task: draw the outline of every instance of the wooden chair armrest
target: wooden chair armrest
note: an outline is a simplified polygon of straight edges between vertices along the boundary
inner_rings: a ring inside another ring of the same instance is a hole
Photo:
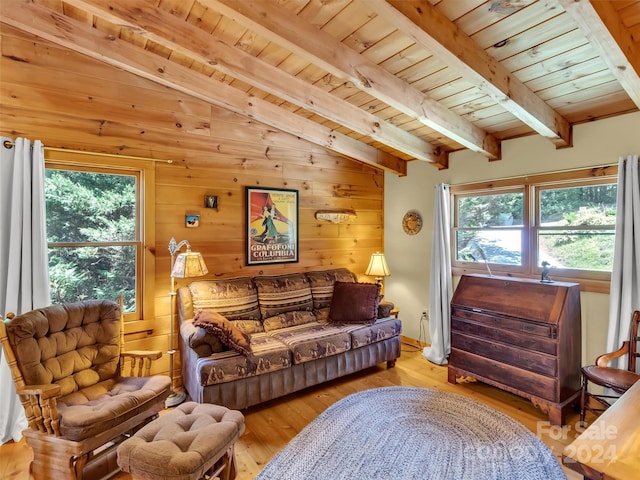
[[[629,341],[625,341],[620,349],[613,352],[606,353],[597,357],[596,361],[596,365],[600,367],[607,367],[609,362],[616,358],[618,358],[628,353],[629,351]]]
[[[162,352],[158,351],[145,351],[140,350],[136,351],[130,351],[121,353],[122,369],[124,373],[124,364],[126,360],[130,360],[130,366],[128,376],[136,377],[149,376],[152,362],[162,357]]]
[[[30,395],[39,396],[44,399],[46,399],[60,396],[61,392],[61,387],[57,384],[45,384],[41,385],[26,385],[21,388],[17,388],[17,393],[20,395]]]
[[[147,357],[151,360],[156,360],[162,357],[162,351],[156,351],[136,350],[124,352],[123,351],[122,356],[127,358],[130,357],[136,357],[140,358],[143,357]]]
[[[30,428],[41,432],[60,436],[59,423],[57,407],[57,399],[61,394],[61,387],[57,384],[45,384],[41,385],[26,385],[22,387],[17,387],[16,391],[25,410],[25,414]]]

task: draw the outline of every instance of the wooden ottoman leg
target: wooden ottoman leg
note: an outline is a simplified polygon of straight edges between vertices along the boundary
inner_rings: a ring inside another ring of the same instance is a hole
[[[225,454],[225,466],[221,473],[221,480],[234,480],[236,476],[237,471],[236,467],[235,452],[233,444]]]

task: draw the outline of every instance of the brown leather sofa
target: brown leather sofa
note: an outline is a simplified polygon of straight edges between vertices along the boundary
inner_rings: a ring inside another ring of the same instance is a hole
[[[0,339],[30,427],[23,432],[27,442],[33,449],[35,458],[30,471],[36,479],[70,478],[81,479],[91,470],[117,470],[115,463],[109,464],[108,456],[123,439],[157,416],[170,392],[170,378],[163,375],[149,375],[151,361],[160,357],[161,352],[122,352],[122,319],[120,306],[115,302],[103,300],[91,300],[77,303],[55,305],[29,312],[0,323]],[[131,360],[129,376],[123,374],[125,358]]]
[[[183,383],[191,399],[197,402],[220,404],[232,409],[242,409],[385,362],[392,367],[400,354],[401,321],[389,315],[394,304],[379,302],[379,295],[372,301],[370,284],[358,284],[356,275],[346,269],[329,270],[279,275],[196,281],[178,290],[178,297]],[[225,344],[219,336],[193,322],[203,310],[220,314],[247,337],[251,351],[249,355]],[[334,285],[340,293],[341,302],[334,301]],[[367,312],[364,319],[359,317],[363,311]],[[335,303],[340,303],[341,313]]]

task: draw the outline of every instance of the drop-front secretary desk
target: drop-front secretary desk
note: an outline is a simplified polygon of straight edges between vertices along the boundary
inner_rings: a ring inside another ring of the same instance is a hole
[[[579,284],[559,282],[545,283],[538,280],[482,275],[463,275],[452,298],[451,307],[451,351],[448,368],[448,382],[455,383],[457,377],[469,376],[528,399],[548,415],[549,422],[554,425],[563,425],[568,408],[579,401],[580,391],[581,337],[581,317]]]

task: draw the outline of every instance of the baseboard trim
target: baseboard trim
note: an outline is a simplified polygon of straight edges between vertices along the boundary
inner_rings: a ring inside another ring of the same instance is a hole
[[[402,335],[400,335],[401,343],[408,345],[413,346],[417,348],[422,348],[426,346],[430,346],[430,344]]]

